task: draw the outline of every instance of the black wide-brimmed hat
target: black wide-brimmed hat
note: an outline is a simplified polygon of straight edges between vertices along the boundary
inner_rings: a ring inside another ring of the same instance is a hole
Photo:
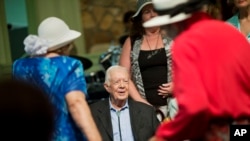
[[[146,5],[151,4],[152,4],[152,0],[137,0],[137,4],[136,9],[137,11],[136,12],[132,17],[134,18],[138,16],[141,11]]]
[[[93,64],[91,60],[87,58],[80,56],[74,55],[70,55],[70,57],[74,58],[80,61],[81,61],[82,65],[83,63],[84,70],[86,70],[90,68]]]

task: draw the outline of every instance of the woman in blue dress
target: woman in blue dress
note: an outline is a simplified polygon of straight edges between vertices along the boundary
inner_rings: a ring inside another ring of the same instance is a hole
[[[82,141],[87,140],[98,141],[102,139],[92,118],[86,99],[87,95],[86,84],[83,68],[81,62],[73,58],[68,57],[70,50],[71,50],[73,41],[81,35],[81,33],[70,29],[66,23],[60,19],[55,17],[49,17],[41,22],[38,28],[38,35],[30,35],[25,38],[24,43],[26,52],[30,57],[16,60],[13,65],[13,77],[16,79],[28,82],[33,84],[44,90],[51,101],[55,109],[55,129],[52,140],[57,141]]]

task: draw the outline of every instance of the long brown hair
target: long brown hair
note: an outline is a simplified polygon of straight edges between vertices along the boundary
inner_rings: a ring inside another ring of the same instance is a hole
[[[145,30],[143,26],[142,25],[142,13],[140,12],[136,17],[132,18],[131,17],[132,25],[131,30],[129,36],[130,34],[131,41],[133,45],[133,43],[134,41],[138,39],[141,39],[143,35],[144,33],[145,35]]]

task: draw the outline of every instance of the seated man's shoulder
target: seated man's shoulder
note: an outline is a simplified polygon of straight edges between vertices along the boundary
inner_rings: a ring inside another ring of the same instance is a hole
[[[108,104],[108,103],[107,99],[102,99],[91,103],[89,103],[89,107],[94,109],[95,108],[101,107],[102,106]]]
[[[129,101],[137,106],[137,107],[151,110],[154,110],[153,106],[151,106],[142,102],[131,100]]]

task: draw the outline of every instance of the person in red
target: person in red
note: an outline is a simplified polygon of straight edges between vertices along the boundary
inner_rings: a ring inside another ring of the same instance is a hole
[[[229,124],[249,124],[250,114],[250,50],[250,45],[244,36],[232,26],[222,21],[212,19],[207,13],[201,12],[202,7],[210,1],[208,0],[153,0],[154,7],[158,12],[160,16],[154,18],[145,23],[143,27],[149,27],[161,25],[174,40],[172,48],[173,58],[173,78],[174,88],[173,93],[177,100],[179,111],[172,121],[162,123],[157,130],[155,136],[150,139],[153,141],[161,141],[165,140],[170,141],[196,140],[209,141],[224,141],[229,140]]]

